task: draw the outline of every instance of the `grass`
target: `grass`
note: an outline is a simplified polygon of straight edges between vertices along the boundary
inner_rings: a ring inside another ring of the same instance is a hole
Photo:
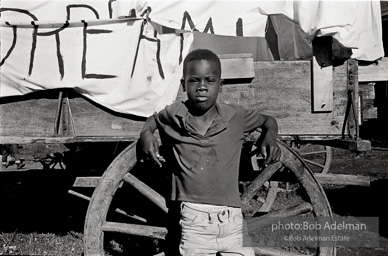
[[[60,235],[52,233],[23,233],[16,231],[12,233],[0,233],[0,255],[70,255],[82,255],[83,251],[83,234],[71,231],[64,235]]]

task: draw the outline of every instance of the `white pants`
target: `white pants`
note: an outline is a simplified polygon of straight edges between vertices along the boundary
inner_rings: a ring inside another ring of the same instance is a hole
[[[250,239],[248,235],[243,233],[243,225],[245,225],[242,215],[241,209],[232,207],[210,205],[202,204],[199,208],[197,204],[186,202],[181,203],[181,217],[180,221],[181,229],[181,239],[179,249],[181,255],[194,256],[216,255],[216,254],[228,256],[254,256],[254,250],[250,247],[243,247],[243,234],[245,239]]]

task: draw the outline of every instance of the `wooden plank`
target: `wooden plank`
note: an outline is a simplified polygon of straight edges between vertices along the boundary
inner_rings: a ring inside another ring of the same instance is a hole
[[[384,81],[388,81],[388,57],[383,57],[382,60],[376,63],[372,63],[367,65],[359,65],[359,82],[373,82]]]
[[[24,137],[23,135],[17,136],[0,136],[0,144],[64,144],[68,143],[87,142],[108,142],[127,141],[129,142],[138,140],[139,134],[135,136],[117,137],[119,136],[101,136],[87,137],[89,136],[81,137],[83,136],[77,137],[78,136],[72,137],[54,137],[34,136]]]
[[[146,119],[130,115],[117,113],[81,97],[77,94],[69,95],[69,100],[63,100],[65,106],[62,110],[62,117],[57,125],[60,131],[58,135],[54,135],[55,118],[58,105],[58,90],[56,93],[45,91],[41,91],[30,95],[8,99],[0,99],[0,136],[45,138],[57,136],[72,137],[89,137],[93,136],[104,137],[138,137]]]
[[[70,99],[70,104],[75,132],[77,136],[118,136],[131,137],[138,136],[143,126],[146,119],[130,115],[120,114],[103,107],[83,98],[78,97]]]
[[[330,137],[341,136],[347,101],[347,68],[346,64],[334,68],[334,84],[333,111],[329,113],[327,112],[313,113],[311,105],[311,61],[260,61],[255,63],[255,72],[256,76],[252,83],[244,84],[228,84],[223,86],[223,91],[219,95],[219,102],[222,102],[239,105],[248,109],[258,109],[261,113],[271,115],[277,119],[279,126],[279,136],[285,136],[289,135],[313,137],[315,136]],[[186,100],[186,95],[181,89],[178,94],[177,100]]]
[[[320,67],[317,61],[315,55],[312,60],[312,67],[313,71],[312,76],[313,83],[312,81],[313,100],[312,98],[313,104],[313,112],[329,112],[333,110],[333,70],[332,66],[324,67]]]
[[[315,174],[320,184],[325,185],[335,185],[356,186],[364,186],[369,187],[370,185],[370,177],[353,175],[335,174],[326,174],[318,173],[316,174]]]
[[[347,70],[348,78],[347,82],[348,96],[349,106],[349,113],[347,119],[347,124],[349,136],[351,139],[355,140],[359,139],[359,126],[361,123],[361,112],[359,96],[358,75],[358,62],[355,60],[349,60],[347,63]]]
[[[15,98],[15,100],[21,99],[20,101],[12,102],[8,102],[0,105],[0,135],[21,136],[53,136],[55,118],[55,114],[57,107],[57,99],[50,99],[46,98],[40,99],[33,99]]]
[[[101,178],[102,177],[76,177],[76,178],[73,184],[73,187],[94,187],[94,188],[98,186],[100,182]],[[123,182],[121,182],[119,186],[119,188],[121,188]],[[70,191],[69,193],[71,193]]]
[[[377,119],[378,115],[377,114],[377,108],[375,105],[375,91],[374,89],[375,83],[359,83],[360,106],[361,108],[361,121],[365,121],[369,119]]]
[[[255,77],[251,83],[237,84],[228,84],[223,86],[223,91],[219,96],[219,101],[239,105],[248,109],[258,109],[261,113],[270,115],[276,118],[279,124],[279,135],[306,136],[310,137],[319,136],[337,136],[341,135],[347,101],[347,90],[346,86],[348,79],[346,64],[334,68],[334,83],[333,112],[312,113],[311,103],[311,61],[261,61],[254,63]],[[118,114],[78,96],[69,95],[69,99],[75,132],[74,136],[52,138],[57,100],[57,94],[53,97],[41,98],[37,97],[14,102],[0,102],[0,141],[5,144],[14,143],[68,143],[80,141],[100,141],[136,140],[144,124],[145,118],[140,118],[129,115]],[[186,96],[181,89],[176,100],[185,100]]]
[[[73,184],[73,187],[97,187],[100,182],[101,177],[76,177],[76,179]]]
[[[115,232],[127,234],[139,236],[151,237],[153,238],[164,239],[167,233],[167,229],[163,227],[150,226],[146,225],[141,225],[122,223],[108,222],[106,222],[102,224],[102,231]]]
[[[342,148],[349,149],[347,150],[360,152],[364,151],[367,151],[371,150],[371,141],[365,140],[342,140],[341,143],[343,144]]]
[[[221,78],[225,80],[226,79],[239,79],[248,78],[253,79],[255,76],[254,68],[253,55],[251,54],[226,54],[222,55],[219,55],[220,60],[222,69]]]
[[[332,42],[332,37],[318,37],[313,40],[313,47],[312,70],[312,90],[313,112],[329,112],[333,110],[333,72],[331,48]]]

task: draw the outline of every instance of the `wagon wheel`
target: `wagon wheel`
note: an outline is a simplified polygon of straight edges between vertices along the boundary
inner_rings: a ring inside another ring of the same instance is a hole
[[[311,143],[301,143],[291,142],[291,147],[301,155],[303,159],[313,171],[313,172],[326,174],[328,173],[332,162],[332,148],[329,146]]]
[[[144,183],[131,174],[136,164],[136,143],[133,143],[124,150],[111,164],[105,172],[94,192],[89,205],[85,221],[84,234],[84,245],[85,255],[104,255],[104,237],[110,233],[123,233],[131,236],[146,237],[159,241],[164,239],[167,231],[163,225],[154,225],[153,222],[140,224],[144,219],[135,215],[127,214],[135,220],[131,223],[126,222],[113,222],[109,220],[109,214],[112,210],[112,200],[118,193],[118,188],[123,181],[132,186],[151,201],[159,208],[159,212],[155,214],[160,218],[162,212],[167,212],[164,198]],[[298,156],[283,143],[279,141],[280,147],[283,153],[281,163],[270,165],[256,178],[243,194],[242,199],[244,204],[244,208],[247,208],[257,191],[276,171],[283,169],[283,165],[290,169],[300,181],[308,196],[309,202],[295,208],[310,211],[316,216],[332,216],[331,211],[323,190],[311,172],[308,167],[303,167],[303,160],[299,159]],[[335,248],[327,248],[323,247],[318,249],[316,255],[325,256],[330,256],[335,255]],[[284,209],[273,214],[288,215],[297,211]],[[281,255],[282,251],[273,249],[269,255]],[[155,255],[160,253],[157,249],[148,254]],[[121,212],[121,210],[116,210],[116,212]]]
[[[292,190],[291,199],[289,193],[282,192],[278,194],[275,193],[276,200],[272,198],[269,200],[274,200],[272,209],[265,215],[261,215],[260,218],[264,219],[267,217],[293,217],[301,215],[305,216],[309,215],[315,218],[322,216],[332,221],[332,214],[330,206],[323,189],[307,164],[303,160],[303,158],[285,143],[278,139],[278,144],[282,152],[281,163],[277,163],[270,165],[259,174],[245,190],[241,198],[243,205],[243,211],[246,216],[252,216],[261,208],[257,206],[255,198],[266,182],[275,182],[280,178],[279,180],[284,181],[289,179],[300,188],[296,190]],[[292,252],[293,248],[278,249],[272,248],[263,248],[259,247],[255,248],[255,252],[259,255],[306,255],[333,255],[337,254],[334,246],[332,247],[321,247],[310,250],[304,250],[304,252],[296,250]],[[305,194],[297,199],[293,198],[303,190]],[[281,205],[277,201],[284,201]],[[284,199],[279,199],[279,197],[287,197]],[[286,179],[281,177],[286,175]]]
[[[260,204],[261,202],[261,206],[255,208],[258,208],[257,212],[269,212],[273,205],[275,201],[278,192],[279,182],[275,181],[266,181],[263,185],[262,189],[263,193],[258,194],[256,199]],[[260,155],[258,151],[259,149],[254,145],[252,145],[251,152],[249,153],[250,161],[252,168],[253,172],[259,172],[263,169],[263,165],[259,164],[259,163],[264,161],[264,158]]]

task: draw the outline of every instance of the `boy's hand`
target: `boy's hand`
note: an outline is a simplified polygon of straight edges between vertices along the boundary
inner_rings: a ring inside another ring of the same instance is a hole
[[[142,151],[145,155],[147,160],[151,159],[160,167],[162,167],[162,162],[165,162],[165,160],[159,153],[159,143],[156,138],[152,133],[148,132],[142,132],[140,138],[140,147]]]
[[[260,148],[261,153],[264,157],[265,159],[264,164],[266,165],[271,164],[280,160],[281,154],[280,148],[277,144],[276,139],[276,135],[270,132],[266,132],[268,133],[263,133],[261,137],[258,141],[257,143],[257,147]]]

